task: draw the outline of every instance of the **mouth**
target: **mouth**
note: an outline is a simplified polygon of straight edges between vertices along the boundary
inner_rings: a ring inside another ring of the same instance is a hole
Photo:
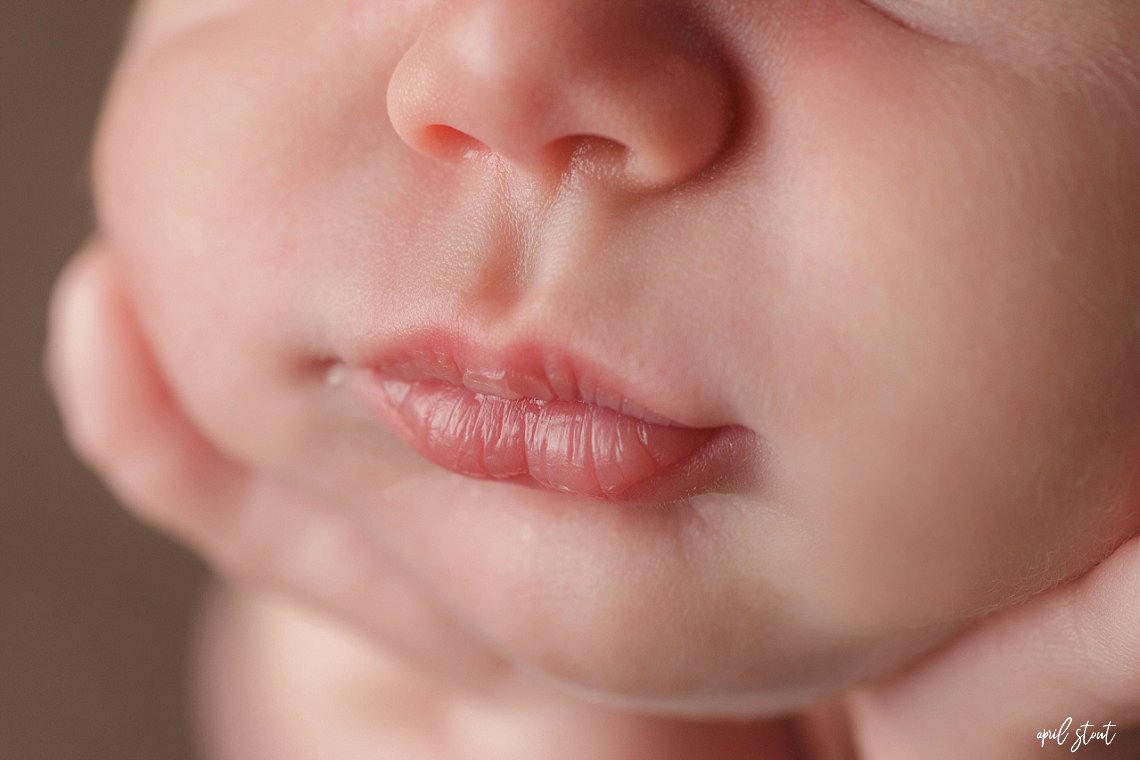
[[[611,384],[606,384],[588,363],[548,348],[521,345],[505,351],[488,351],[457,341],[437,338],[404,346],[364,363],[342,365],[350,389],[412,449],[437,466],[468,477],[514,483],[559,493],[616,501],[674,501],[721,487],[745,471],[753,459],[755,435],[741,426],[698,427],[682,425]]]

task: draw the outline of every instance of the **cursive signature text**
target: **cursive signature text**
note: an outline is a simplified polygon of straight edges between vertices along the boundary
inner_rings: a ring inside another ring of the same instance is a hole
[[[1097,725],[1088,720],[1071,731],[1073,724],[1073,719],[1070,715],[1056,728],[1047,728],[1038,732],[1037,737],[1043,749],[1047,743],[1055,743],[1059,746],[1069,745],[1070,752],[1075,752],[1091,743],[1103,741],[1105,745],[1110,745],[1117,735],[1113,729],[1118,725],[1111,721]],[[1072,744],[1068,744],[1071,732],[1073,736]]]

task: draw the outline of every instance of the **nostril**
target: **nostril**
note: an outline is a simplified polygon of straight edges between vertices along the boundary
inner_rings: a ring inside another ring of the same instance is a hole
[[[470,158],[476,155],[489,152],[489,148],[481,141],[462,131],[442,124],[432,124],[424,127],[420,130],[417,139],[420,150],[430,155],[434,155],[454,160]]]
[[[586,174],[590,176],[617,178],[625,173],[630,159],[631,152],[627,146],[615,140],[592,134],[579,134],[564,137],[553,141],[546,149],[548,165],[558,167],[567,174]]]

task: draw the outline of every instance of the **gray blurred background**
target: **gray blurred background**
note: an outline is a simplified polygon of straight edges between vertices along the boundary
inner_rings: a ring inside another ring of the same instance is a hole
[[[91,131],[129,4],[126,0],[0,0],[0,501],[0,757],[4,760],[190,760],[193,756],[185,673],[194,604],[205,578],[202,568],[190,555],[132,521],[67,450],[40,374],[46,303],[53,276],[89,231],[90,210],[82,178]]]

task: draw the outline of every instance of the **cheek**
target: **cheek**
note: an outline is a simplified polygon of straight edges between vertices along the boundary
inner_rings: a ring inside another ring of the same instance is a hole
[[[358,254],[360,231],[336,221],[351,187],[386,158],[384,151],[363,149],[362,143],[376,140],[376,124],[384,124],[382,86],[374,98],[360,97],[387,62],[375,56],[346,68],[339,52],[355,50],[353,21],[294,4],[271,20],[250,11],[231,11],[223,20],[190,28],[151,50],[144,45],[125,58],[101,124],[96,153],[97,210],[101,229],[121,254],[144,327],[163,368],[187,410],[212,438],[254,462],[288,461],[304,427],[303,406],[313,399],[299,392],[312,387],[312,360],[328,350],[320,315],[322,305],[344,299],[330,278]],[[252,420],[274,420],[275,435],[266,437]],[[272,55],[283,48],[316,51],[306,56]],[[370,157],[346,169],[351,155]]]
[[[1135,181],[1122,178],[1118,165],[1137,159],[1124,132],[1090,134],[1085,103],[1036,90],[1031,83],[937,51],[899,62],[848,51],[844,66],[804,66],[785,114],[776,114],[773,131],[788,141],[786,232],[788,317],[781,325],[778,397],[771,405],[792,513],[822,568],[793,580],[810,596],[843,587],[830,613],[838,620],[885,614],[918,625],[949,608],[970,613],[1040,589],[1088,566],[1137,518],[1129,503],[1140,422],[1140,365],[1135,322],[1140,301],[1139,230],[1120,210],[1140,204]]]

